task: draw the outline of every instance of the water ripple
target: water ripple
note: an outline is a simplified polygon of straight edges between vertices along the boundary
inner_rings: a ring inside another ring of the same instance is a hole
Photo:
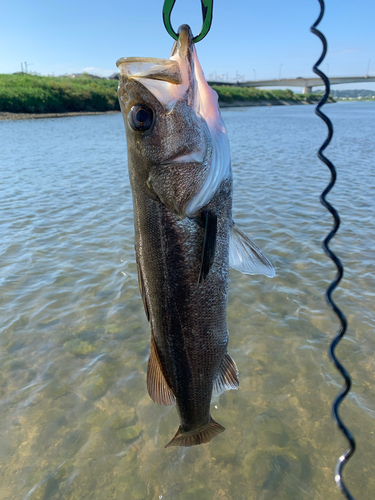
[[[0,420],[2,477],[0,499],[92,499],[195,498],[242,499],[339,498],[331,481],[332,463],[341,444],[330,419],[330,404],[340,382],[325,355],[336,324],[322,297],[335,272],[319,247],[332,222],[317,200],[328,176],[314,155],[324,133],[310,106],[226,109],[223,113],[230,137],[234,178],[234,219],[250,234],[274,264],[277,276],[272,280],[259,276],[244,276],[231,270],[228,311],[229,349],[240,369],[240,388],[213,399],[213,416],[228,429],[209,445],[181,450],[163,449],[178,427],[176,412],[150,402],[145,385],[150,332],[139,295],[134,250],[132,201],[126,165],[126,146],[121,115],[12,122],[0,122],[3,150],[0,177],[0,271],[2,323],[0,333]],[[342,411],[358,440],[359,451],[347,474],[357,498],[371,498],[374,486],[373,451],[370,444],[375,414],[374,338],[371,334],[375,326],[373,249],[375,229],[374,108],[373,103],[352,103],[327,106],[337,132],[329,153],[340,174],[332,200],[342,216],[343,227],[333,245],[346,267],[346,276],[336,298],[349,318],[349,331],[340,353],[354,380],[354,391]]]

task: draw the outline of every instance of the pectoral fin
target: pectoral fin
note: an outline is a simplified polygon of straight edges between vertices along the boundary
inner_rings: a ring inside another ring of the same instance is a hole
[[[214,383],[213,390],[213,395],[217,396],[228,390],[234,389],[238,389],[239,384],[238,375],[238,370],[236,364],[229,354],[227,352],[222,361],[220,368],[219,373]]]
[[[145,311],[147,318],[148,322],[150,319],[148,306],[146,298],[145,290],[144,286],[142,273],[140,265],[137,260],[137,266],[138,278],[139,286],[143,302]]]
[[[205,223],[205,230],[203,246],[201,262],[201,267],[198,282],[200,283],[206,278],[213,263],[214,259],[216,246],[217,224],[217,216],[213,214],[206,210],[204,213]]]
[[[262,274],[271,278],[275,276],[275,271],[272,265],[259,248],[250,238],[247,234],[242,231],[233,223],[230,233],[229,260],[229,265],[233,268],[244,274]]]
[[[151,335],[150,354],[147,372],[147,387],[149,395],[154,402],[165,405],[174,405],[176,400],[174,395],[171,389],[167,383],[163,373],[153,334]]]

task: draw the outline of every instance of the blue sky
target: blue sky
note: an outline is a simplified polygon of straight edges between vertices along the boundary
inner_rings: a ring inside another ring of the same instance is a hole
[[[110,2],[91,0],[2,0],[0,10],[0,73],[10,73],[21,70],[21,62],[30,63],[29,70],[41,74],[62,74],[85,71],[107,76],[116,71],[115,63],[118,58],[128,56],[168,57],[173,42],[163,26],[161,15],[163,0],[114,0]],[[214,15],[212,29],[205,39],[197,44],[198,54],[207,78],[214,74],[227,74],[233,79],[237,73],[248,79],[278,78],[281,70],[282,77],[312,76],[311,66],[321,51],[321,42],[308,30],[319,13],[318,0],[265,0],[261,2],[248,0],[214,0]],[[366,75],[370,58],[370,74],[375,75],[375,2],[371,0],[356,2],[352,0],[327,0],[326,15],[321,26],[329,40],[329,55],[321,68],[331,75]],[[176,30],[181,23],[189,23],[196,35],[201,29],[201,15],[200,0],[176,0],[171,22]],[[375,88],[375,83],[344,85],[340,88]]]

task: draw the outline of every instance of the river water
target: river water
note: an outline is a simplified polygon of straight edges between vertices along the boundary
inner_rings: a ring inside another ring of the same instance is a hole
[[[0,499],[5,500],[139,500],[143,499],[220,500],[342,499],[334,483],[334,465],[347,444],[333,425],[329,407],[342,382],[327,357],[328,346],[339,325],[324,301],[324,290],[335,275],[334,267],[321,250],[321,241],[332,225],[331,217],[319,202],[319,194],[329,181],[328,169],[316,159],[316,151],[326,134],[326,127],[315,115],[313,106],[281,106],[222,110],[231,143],[234,178],[234,217],[239,226],[250,234],[275,266],[277,277],[247,276],[231,270],[228,310],[229,350],[240,371],[240,390],[227,392],[212,401],[212,416],[227,429],[209,444],[187,448],[163,448],[178,429],[177,410],[152,403],[146,391],[146,375],[150,333],[138,287],[133,242],[134,236],[131,193],[127,174],[125,134],[121,114],[0,123],[0,278],[1,282],[0,383]],[[344,282],[334,296],[350,320],[348,333],[337,352],[354,379],[353,390],[340,412],[357,439],[358,450],[344,472],[347,482],[357,499],[372,498],[375,485],[374,448],[375,401],[374,329],[375,139],[375,104],[369,103],[338,103],[325,108],[335,124],[335,138],[327,153],[338,167],[338,184],[330,198],[344,220],[333,246],[346,266]]]

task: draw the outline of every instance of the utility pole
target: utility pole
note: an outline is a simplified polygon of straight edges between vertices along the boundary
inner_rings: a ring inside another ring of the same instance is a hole
[[[27,70],[24,72],[28,73],[28,66],[33,65],[33,63],[27,63],[26,61],[24,62],[25,66],[25,70]]]
[[[24,72],[23,63],[21,61],[21,70],[23,74]]]

